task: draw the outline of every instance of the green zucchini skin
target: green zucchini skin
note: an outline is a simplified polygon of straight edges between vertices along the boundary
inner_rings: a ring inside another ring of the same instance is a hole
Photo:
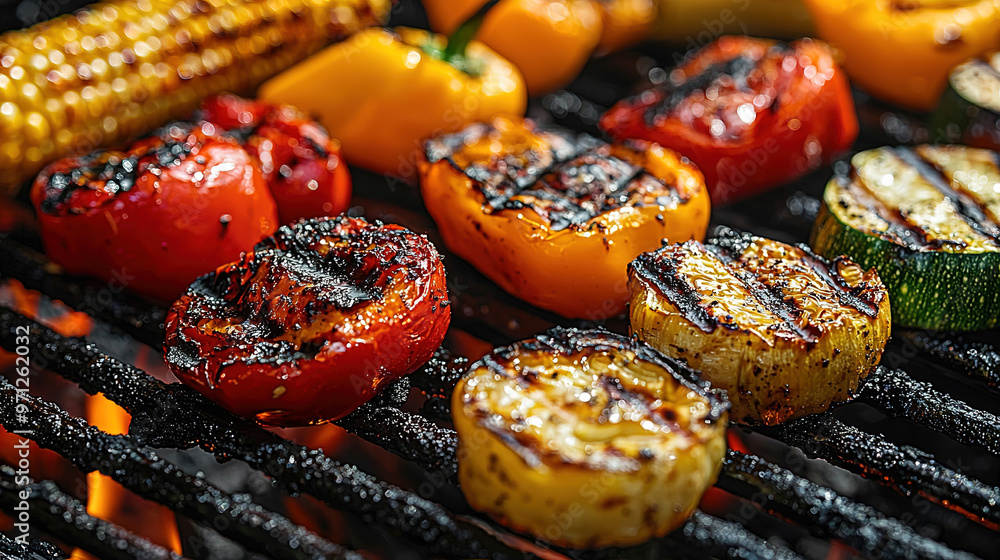
[[[811,234],[810,244],[817,253],[829,259],[845,254],[864,268],[875,268],[888,291],[893,323],[898,326],[934,330],[974,331],[995,328],[1000,320],[1000,251],[971,254],[914,250],[857,229],[842,221],[830,207],[837,204],[834,186],[839,179],[834,178],[827,186],[822,205]]]
[[[856,154],[851,161],[850,175],[840,173],[828,182],[810,239],[813,250],[829,260],[844,254],[865,268],[875,268],[888,291],[893,324],[904,327],[940,330],[970,331],[996,328],[1000,320],[1000,224],[996,219],[1000,205],[997,189],[1000,154],[961,146],[920,146],[912,148],[880,148]],[[939,206],[950,199],[948,208]]]
[[[981,106],[962,95],[954,85],[957,72],[961,72],[966,63],[954,69],[937,108],[931,115],[928,122],[933,142],[945,144],[960,144],[1000,151],[1000,113],[987,107]]]

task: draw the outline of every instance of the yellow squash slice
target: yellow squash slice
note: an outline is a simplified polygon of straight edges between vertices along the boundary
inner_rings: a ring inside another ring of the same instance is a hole
[[[470,373],[457,385],[451,410],[459,439],[459,480],[469,504],[508,526],[564,546],[584,548],[635,544],[670,532],[692,513],[706,489],[716,480],[725,450],[726,406],[689,368],[665,357],[642,342],[607,332],[555,329],[544,335],[495,350],[473,365]]]
[[[845,257],[827,261],[802,248],[722,229],[708,246],[695,242],[667,246],[637,258],[629,266],[630,322],[632,332],[668,356],[683,359],[716,387],[727,391],[732,407],[732,419],[741,423],[775,425],[787,420],[826,410],[833,403],[849,399],[861,380],[878,362],[890,334],[889,296],[874,269],[866,271]]]

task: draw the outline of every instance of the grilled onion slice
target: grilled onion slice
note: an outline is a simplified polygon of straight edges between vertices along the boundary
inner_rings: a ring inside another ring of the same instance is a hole
[[[826,261],[808,250],[720,228],[715,239],[706,246],[696,242],[667,246],[639,257],[629,266],[630,320],[632,332],[669,356],[683,359],[716,387],[727,391],[732,407],[732,418],[740,423],[772,425],[827,409],[832,403],[849,399],[863,377],[878,363],[890,333],[889,296],[874,269],[866,271],[845,257]]]
[[[597,547],[635,544],[670,532],[692,513],[705,490],[716,480],[725,449],[726,403],[687,367],[665,357],[642,342],[601,330],[554,329],[538,337],[497,349],[471,366],[471,372],[458,384],[453,397],[452,413],[459,440],[459,480],[469,504],[511,527],[566,547]]]
[[[442,342],[450,320],[444,269],[436,249],[426,238],[395,225],[385,225],[345,216],[308,220],[280,228],[274,236],[263,241],[241,259],[198,279],[172,307],[167,318],[164,351],[168,365],[178,378],[233,413],[274,425],[293,426],[338,419],[367,401],[390,382],[414,370],[429,359]]]

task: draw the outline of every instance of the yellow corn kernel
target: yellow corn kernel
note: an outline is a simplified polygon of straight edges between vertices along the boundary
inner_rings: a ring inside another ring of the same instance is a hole
[[[0,190],[14,191],[54,159],[112,145],[190,113],[205,96],[224,91],[249,93],[265,79],[313,53],[331,41],[339,40],[362,28],[383,23],[388,14],[389,0],[140,0],[112,0],[29,28],[0,35]]]

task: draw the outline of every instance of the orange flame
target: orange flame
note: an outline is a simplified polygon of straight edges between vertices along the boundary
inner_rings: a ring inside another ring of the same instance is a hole
[[[177,553],[181,554],[181,543],[174,515],[168,508],[148,503],[132,494],[112,479],[93,471],[87,475],[88,494],[87,509],[89,514],[117,524]],[[52,302],[52,308],[60,312],[44,318],[39,317],[40,293],[26,289],[19,281],[11,280],[0,287],[7,302],[17,312],[42,323],[63,336],[79,337],[89,333],[93,325],[92,319],[85,313],[73,311],[59,302]],[[102,395],[86,396],[86,417],[91,424],[111,434],[127,434],[131,417],[127,412]],[[35,479],[52,478],[50,465],[66,463],[64,459],[54,452],[39,449],[32,443],[32,474]],[[0,367],[8,367],[15,364],[16,355],[0,351]],[[97,560],[83,551],[76,548],[71,557],[78,559]],[[0,440],[14,436],[0,430]],[[12,457],[0,456],[8,464]],[[13,449],[13,445],[3,445],[4,450]]]
[[[181,542],[173,512],[166,507],[148,502],[132,494],[114,480],[97,472],[87,474],[88,495],[87,510],[89,514],[119,525],[177,553],[181,554]],[[95,426],[111,434],[123,434],[127,433],[131,417],[126,411],[100,394],[87,397],[86,408],[86,418]],[[72,558],[83,560],[98,560],[85,552],[78,549],[73,552]]]
[[[92,321],[86,314],[73,312],[59,303],[54,303],[52,307],[60,312],[53,316],[42,319],[38,318],[40,293],[26,289],[19,281],[10,280],[0,284],[0,301],[18,313],[39,321],[64,336],[82,336],[90,331]],[[37,480],[46,479],[60,481],[67,484],[72,484],[73,469],[71,463],[55,452],[41,448],[31,440],[28,446],[28,454],[31,459],[30,477]],[[16,466],[20,458],[16,446],[22,438],[8,432],[0,426],[0,463]],[[23,365],[17,362],[18,355],[0,349],[0,370]],[[7,215],[0,212],[0,222]]]

